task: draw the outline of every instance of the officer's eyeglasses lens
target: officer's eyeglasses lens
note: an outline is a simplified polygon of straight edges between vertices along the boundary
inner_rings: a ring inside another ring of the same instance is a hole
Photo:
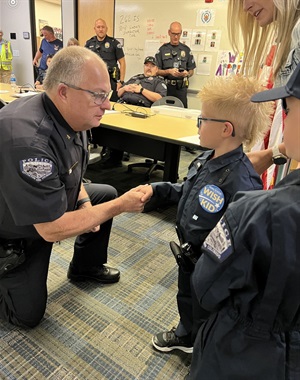
[[[112,95],[113,91],[111,89],[111,91],[107,93],[103,92],[104,93],[98,93],[94,92],[93,95],[94,103],[98,105],[100,105],[104,103],[107,98],[109,101]]]
[[[106,100],[107,98],[108,100],[110,99],[113,92],[113,90],[112,90],[108,92],[93,92],[93,91],[81,88],[74,85],[69,84],[65,82],[60,82],[67,86],[73,89],[86,92],[92,95],[94,102],[97,105],[102,105]]]

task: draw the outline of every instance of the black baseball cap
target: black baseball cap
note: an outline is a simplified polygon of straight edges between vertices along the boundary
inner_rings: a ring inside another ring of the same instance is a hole
[[[300,99],[300,65],[299,63],[294,72],[290,78],[285,86],[263,91],[256,94],[251,97],[251,102],[263,102],[291,97],[294,97]]]
[[[145,64],[149,62],[155,65],[156,67],[157,65],[155,57],[151,56],[147,56],[144,61],[144,65]]]

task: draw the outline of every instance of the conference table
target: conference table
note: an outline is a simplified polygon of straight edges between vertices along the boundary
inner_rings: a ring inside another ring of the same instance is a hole
[[[130,106],[116,103],[114,106],[115,111],[107,111],[103,117],[99,127],[91,129],[93,141],[99,145],[106,146],[111,148],[129,152],[134,154],[164,162],[163,181],[177,182],[179,162],[180,158],[181,146],[195,147],[199,147],[199,137],[197,133],[196,120],[187,118],[177,117],[155,113],[154,108],[149,108]],[[131,116],[130,110],[147,114],[148,118],[143,118]]]
[[[0,99],[4,101],[5,103],[9,103],[14,100],[17,99],[11,95],[14,95],[15,93],[12,89],[10,84],[2,83],[0,83]]]

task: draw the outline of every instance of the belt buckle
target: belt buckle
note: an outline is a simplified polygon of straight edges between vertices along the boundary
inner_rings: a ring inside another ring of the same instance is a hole
[[[176,84],[176,80],[171,80],[171,85],[175,86]]]

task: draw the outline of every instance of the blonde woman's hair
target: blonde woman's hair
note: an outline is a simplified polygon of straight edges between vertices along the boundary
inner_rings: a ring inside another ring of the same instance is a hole
[[[59,83],[64,82],[73,85],[78,86],[83,79],[84,79],[85,71],[84,65],[91,59],[95,61],[95,64],[98,64],[102,66],[107,70],[106,64],[104,62],[99,56],[90,50],[79,46],[74,49],[74,45],[69,47],[66,47],[60,50],[55,54],[47,71],[47,74],[43,83],[43,86],[46,91],[50,91],[57,86]]]
[[[260,27],[255,18],[243,9],[243,0],[229,0],[227,16],[228,32],[229,39],[235,52],[244,51],[244,58],[241,70],[245,75],[258,76],[261,67],[265,62],[268,53],[272,44],[277,43],[277,49],[273,65],[273,74],[275,79],[281,68],[285,65],[291,46],[292,32],[294,27],[300,16],[300,0],[273,0],[274,4],[274,9],[273,22],[267,26]],[[242,35],[242,44],[239,36]]]
[[[235,133],[242,141],[247,151],[259,140],[263,137],[270,126],[271,116],[273,109],[273,105],[271,102],[261,103],[255,103],[251,102],[252,95],[263,90],[261,83],[255,77],[247,77],[240,75],[236,75],[228,77],[216,77],[203,86],[198,95],[201,101],[206,103],[209,108],[213,108],[216,112],[212,117],[230,121],[234,125]]]
[[[71,39],[70,37],[67,43],[67,46],[79,46],[79,42],[76,38],[72,37]]]

